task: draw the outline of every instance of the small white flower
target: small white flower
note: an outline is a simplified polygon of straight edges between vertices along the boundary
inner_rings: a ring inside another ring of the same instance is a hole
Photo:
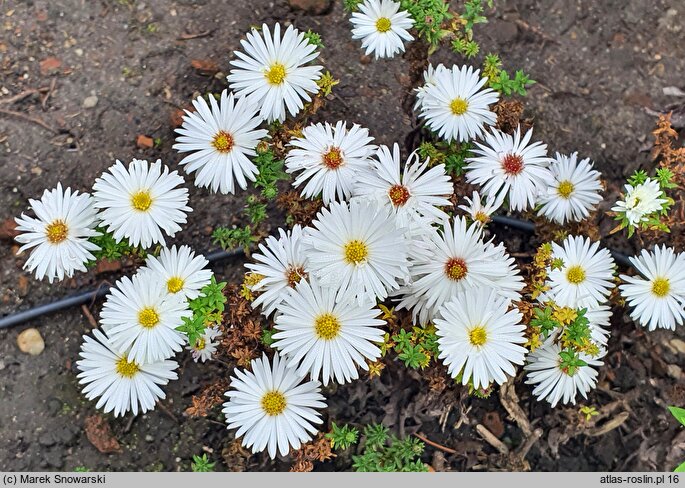
[[[121,353],[99,329],[93,329],[94,339],[89,336],[83,336],[84,341],[81,347],[80,360],[75,363],[80,372],[77,376],[80,384],[84,385],[83,392],[88,399],[92,400],[99,397],[96,408],[102,408],[105,414],[113,411],[115,417],[122,416],[130,410],[136,416],[139,410],[143,413],[154,409],[157,399],[165,399],[165,394],[159,386],[168,384],[169,380],[174,380],[178,378],[175,370],[179,365],[173,360],[163,360],[145,364],[129,360],[126,353]]]
[[[625,193],[624,200],[618,200],[612,210],[616,212],[623,213],[629,221],[630,225],[635,226],[647,220],[649,215],[660,210],[667,199],[663,198],[664,194],[658,181],[648,178],[643,183],[639,184],[634,187],[629,184],[625,184]]]
[[[196,255],[190,247],[185,245],[178,248],[174,245],[171,249],[163,248],[160,253],[159,257],[149,256],[146,261],[146,267],[141,270],[148,269],[156,274],[164,283],[168,293],[186,297],[189,301],[200,296],[200,290],[211,282],[212,271],[205,268],[209,261],[202,255]]]
[[[368,168],[360,173],[353,192],[354,196],[375,201],[396,215],[398,227],[409,227],[420,221],[422,226],[448,217],[439,207],[448,207],[452,205],[448,198],[453,194],[454,190],[450,177],[446,174],[444,163],[428,169],[428,160],[421,163],[416,152],[411,154],[404,165],[403,172],[400,168],[400,146],[394,143],[392,155],[387,146],[383,145],[377,150],[376,158]]]
[[[211,327],[207,327],[204,332],[196,342],[195,344],[187,346],[187,350],[191,351],[193,359],[196,362],[200,361],[204,363],[208,360],[211,360],[217,349],[218,342],[213,341],[222,335],[217,326],[213,326]]]
[[[458,295],[441,307],[434,321],[437,335],[440,353],[439,358],[443,360],[451,376],[456,379],[461,373],[461,382],[464,386],[471,381],[475,389],[486,389],[494,380],[498,385],[507,381],[507,375],[514,376],[516,372],[515,365],[523,365],[527,350],[520,345],[526,342],[525,332],[526,326],[521,324],[522,314],[516,309],[509,310],[509,301],[497,295],[495,291],[481,288]]]
[[[554,180],[546,193],[541,194],[539,202],[541,206],[537,215],[543,215],[549,219],[562,225],[567,222],[580,221],[584,220],[602,199],[600,192],[602,188],[599,172],[593,169],[593,165],[588,158],[578,161],[576,151],[569,156],[562,155],[558,153],[549,168],[553,176]]]
[[[676,325],[682,325],[685,318],[685,254],[675,253],[673,248],[655,246],[653,253],[643,249],[640,256],[630,258],[631,262],[642,276],[633,276],[621,275],[620,278],[626,283],[619,286],[622,295],[628,304],[632,307],[631,318],[652,331],[658,328],[662,328],[675,330]]]
[[[476,141],[477,148],[472,151],[478,156],[467,159],[466,178],[469,183],[481,185],[485,196],[494,198],[502,193],[508,197],[509,208],[514,211],[524,211],[534,206],[540,193],[546,191],[553,181],[552,174],[548,168],[551,161],[547,156],[547,145],[540,142],[530,143],[532,135],[532,128],[521,139],[521,131],[519,126],[513,136],[495,129],[485,133],[485,144]]]
[[[157,243],[166,244],[162,231],[172,238],[181,229],[180,225],[187,222],[186,213],[193,211],[187,205],[189,197],[187,188],[176,188],[185,182],[177,171],[169,172],[169,168],[159,160],[149,166],[146,160],[133,159],[127,168],[118,160],[93,184],[95,207],[101,209],[100,216],[102,222],[113,235],[117,242],[126,237],[132,246],[140,245],[145,248]]]
[[[361,304],[351,304],[354,294],[329,287],[321,287],[317,279],[313,278],[309,282],[301,281],[294,290],[290,289],[279,307],[280,314],[275,318],[275,328],[278,332],[273,335],[274,342],[272,347],[279,350],[280,354],[288,357],[289,367],[298,367],[298,373],[303,375],[309,373],[312,379],[318,380],[321,376],[324,386],[332,379],[341,385],[359,378],[357,367],[368,370],[367,361],[373,362],[380,357],[381,351],[375,343],[382,343],[384,332],[380,327],[386,323],[378,318],[381,312],[375,306],[376,301],[368,301]]]
[[[231,377],[230,389],[225,395],[230,399],[223,404],[223,411],[229,429],[237,429],[236,437],[244,436],[241,445],[252,449],[253,454],[267,449],[272,460],[278,452],[285,457],[291,449],[299,449],[302,443],[308,442],[317,431],[313,424],[322,424],[321,416],[315,409],[326,408],[325,398],[320,393],[320,383],[316,381],[304,381],[293,368],[286,368],[286,363],[276,355],[273,359],[273,367],[265,355],[260,359],[256,359],[251,362],[252,371],[234,370],[235,376]]]
[[[461,205],[458,207],[466,212],[474,223],[477,223],[482,226],[486,225],[491,220],[491,216],[500,208],[503,202],[503,198],[498,198],[486,197],[484,205],[480,194],[476,191],[474,191],[471,198],[465,196],[464,198],[468,203],[468,205]]]
[[[559,402],[563,404],[571,403],[575,405],[578,392],[587,399],[587,393],[596,387],[598,372],[596,368],[604,363],[600,360],[581,353],[578,357],[587,364],[577,367],[571,375],[561,367],[560,347],[556,344],[551,339],[528,355],[528,363],[523,368],[528,372],[526,384],[536,385],[532,393],[541,401],[546,399],[554,408]]]
[[[187,302],[179,297],[168,293],[164,284],[155,274],[149,271],[144,271],[133,276],[132,279],[125,277],[116,282],[115,286],[107,297],[102,309],[100,322],[111,343],[119,352],[126,353],[129,360],[141,364],[151,363],[171,357],[175,352],[182,351],[187,336],[175,329],[183,324],[183,317],[190,318],[192,314],[188,307]]]
[[[416,95],[415,94],[416,99],[414,107],[414,110],[417,111],[421,108],[426,91],[430,86],[434,85],[436,81],[436,77],[439,72],[448,69],[441,63],[435,67],[430,63],[428,67],[423,73],[424,83],[423,85],[415,89]]]
[[[244,265],[252,271],[264,277],[255,285],[251,289],[256,292],[261,292],[252,303],[252,307],[262,306],[262,314],[268,317],[277,310],[280,304],[287,294],[289,289],[293,288],[303,279],[307,279],[309,274],[306,256],[302,244],[302,229],[300,225],[295,225],[290,232],[278,229],[280,236],[277,240],[274,236],[267,237],[264,244],[259,244],[260,253],[255,253],[252,257],[257,262]]]
[[[29,203],[37,218],[23,214],[15,220],[17,224],[16,229],[20,234],[16,238],[17,242],[23,244],[17,253],[32,249],[31,253],[24,266],[30,272],[35,271],[38,281],[46,276],[51,284],[55,278],[59,280],[73,276],[74,271],[86,271],[86,262],[96,260],[92,252],[101,248],[87,239],[101,234],[94,230],[98,224],[97,211],[93,205],[93,198],[87,193],[72,192],[70,187],[64,192],[59,182],[54,190],[45,190],[40,200],[29,199]]]
[[[442,225],[443,230],[429,228],[424,235],[422,249],[412,255],[411,284],[401,291],[402,299],[397,308],[412,309],[414,318],[425,324],[431,321],[441,306],[454,297],[477,288],[493,289],[506,299],[518,299],[520,291],[524,285],[512,258],[507,255],[503,245],[496,246],[491,243],[484,243],[482,239],[482,228],[478,225],[468,225],[464,217],[456,217],[452,220],[443,220]]]
[[[377,146],[369,144],[373,141],[367,129],[355,124],[348,131],[346,122],[338,121],[334,127],[328,123],[311,125],[303,129],[301,137],[292,139],[289,145],[290,149],[285,161],[286,173],[299,173],[292,184],[296,188],[306,182],[300,194],[306,198],[313,198],[320,194],[325,205],[335,200],[340,201],[349,199],[359,171],[368,167],[370,163],[370,158]]]
[[[303,101],[311,102],[311,94],[316,94],[319,90],[317,83],[321,76],[322,66],[304,66],[319,56],[316,46],[308,42],[303,34],[290,25],[281,38],[281,24],[275,23],[273,37],[267,25],[263,24],[261,32],[255,29],[248,33],[246,40],[241,40],[241,44],[245,52],[235,51],[235,55],[239,58],[230,62],[237,69],[232,69],[227,79],[231,88],[238,97],[247,96],[260,107],[260,116],[269,122],[285,120],[286,110],[295,117],[303,107]]]
[[[497,115],[489,108],[499,100],[499,94],[491,88],[482,88],[487,82],[487,78],[480,77],[480,70],[475,70],[470,66],[458,67],[454,65],[452,69],[443,68],[435,71],[434,78],[431,83],[426,85],[420,97],[421,116],[431,130],[447,141],[455,140],[461,142],[467,141],[481,136],[485,128],[496,123]]]
[[[386,299],[389,291],[398,289],[402,280],[408,279],[408,257],[409,245],[405,229],[397,228],[394,216],[372,202],[353,201],[348,204],[334,202],[327,208],[323,208],[318,214],[307,234],[306,241],[310,269],[323,286],[332,286],[344,290],[351,290],[361,303],[365,300]]]
[[[599,248],[599,243],[594,243],[588,238],[569,236],[563,241],[563,247],[554,242],[552,244],[554,259],[559,259],[563,261],[563,267],[548,270],[548,284],[550,288],[546,295],[559,306],[573,308],[594,307],[605,301],[613,287],[614,261],[608,250]]]
[[[229,95],[227,90],[223,90],[219,105],[213,95],[209,97],[210,107],[202,96],[193,101],[196,112],[185,111],[182,127],[175,130],[179,134],[173,147],[181,153],[191,152],[178,164],[184,166],[187,174],[196,173],[195,185],[199,187],[211,187],[212,191],[226,194],[235,192],[235,182],[243,191],[247,186],[247,180],[255,181],[258,169],[249,158],[256,155],[256,148],[262,138],[268,135],[268,130],[257,128],[263,120],[256,115],[257,107],[246,98],[242,98],[235,101],[233,93]]]
[[[415,22],[407,11],[400,10],[400,3],[389,0],[365,0],[358,7],[358,11],[353,12],[350,20],[354,27],[352,31],[353,39],[362,39],[362,49],[366,49],[365,54],[374,53],[375,58],[392,58],[399,52],[404,52],[404,41],[411,41],[415,38],[408,32]]]

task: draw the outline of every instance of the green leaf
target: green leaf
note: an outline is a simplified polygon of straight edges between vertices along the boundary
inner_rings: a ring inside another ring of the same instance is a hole
[[[673,406],[668,406],[669,410],[674,417],[682,424],[685,425],[685,409]]]
[[[685,462],[684,462],[679,465],[679,466],[674,469],[674,472],[685,472]]]

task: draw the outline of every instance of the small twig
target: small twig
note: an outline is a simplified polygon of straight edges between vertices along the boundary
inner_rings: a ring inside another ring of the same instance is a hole
[[[43,110],[46,110],[47,106],[47,103],[51,96],[55,88],[56,84],[56,78],[53,78],[51,82],[50,86],[41,103]]]
[[[498,450],[501,454],[508,455],[509,453],[509,448],[485,427],[481,424],[476,424],[476,430],[483,438],[486,441],[493,447]]]
[[[49,91],[49,88],[45,87],[37,89],[28,89],[23,91],[18,94],[8,98],[0,99],[0,104],[11,104],[22,100],[33,94],[38,93],[43,93]]]
[[[211,35],[213,31],[214,30],[208,30],[203,32],[195,33],[185,33],[178,37],[176,40],[181,41],[189,40],[193,39],[206,37]]]
[[[178,424],[179,422],[176,416],[160,401],[158,401],[157,404],[162,411],[168,416],[176,423]]]
[[[25,120],[41,126],[42,127],[54,133],[58,133],[58,131],[53,128],[43,121],[37,118],[32,117],[22,113],[3,109],[0,109],[0,114],[11,116]]]
[[[513,382],[511,379],[500,386],[500,401],[509,414],[515,421],[523,433],[526,438],[532,435],[532,429],[530,423],[525,413],[519,404],[519,400],[514,387]]]
[[[134,421],[137,417],[138,416],[131,416],[124,430],[124,433],[128,433],[130,430]]]
[[[528,453],[533,446],[542,436],[544,432],[542,428],[536,428],[531,435],[526,438],[524,442],[520,445],[515,454],[522,460],[526,457]]]
[[[83,312],[92,328],[97,328],[98,325],[97,322],[87,306],[84,303],[81,307],[82,312]]]
[[[622,412],[615,417],[609,420],[605,423],[600,426],[590,429],[583,433],[588,436],[593,437],[600,436],[609,432],[619,427],[629,418],[630,414],[627,412]]]
[[[440,450],[450,454],[457,454],[457,451],[453,449],[447,447],[433,441],[432,441],[423,435],[415,432],[414,436],[416,437],[427,444]]]
[[[226,427],[226,424],[222,422],[217,421],[212,419],[206,418],[203,419],[211,423],[219,425],[223,427]]]
[[[523,30],[527,30],[540,37],[544,40],[552,43],[559,44],[557,40],[551,37],[543,31],[538,27],[531,25],[521,19],[516,19],[515,21],[516,25],[522,28]]]

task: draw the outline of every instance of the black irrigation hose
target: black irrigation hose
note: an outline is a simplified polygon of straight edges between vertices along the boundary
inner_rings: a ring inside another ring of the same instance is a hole
[[[103,297],[107,294],[110,288],[109,286],[103,286],[96,289],[71,295],[51,303],[40,305],[30,309],[5,316],[0,319],[0,330],[9,328],[39,317],[75,306],[81,305]],[[493,216],[492,220],[495,224],[506,226],[532,234],[535,230],[535,223],[504,216]],[[215,251],[205,255],[209,262],[213,263],[244,254],[243,250],[229,251]],[[609,250],[616,262],[625,267],[633,267],[627,255],[610,249]]]
[[[104,285],[96,289],[70,295],[56,301],[36,306],[27,310],[8,315],[0,318],[0,330],[9,328],[39,317],[45,315],[64,310],[71,307],[85,304],[104,297],[110,291],[110,286]],[[210,263],[214,263],[242,255],[245,252],[241,249],[234,251],[214,251],[205,255],[205,257]]]

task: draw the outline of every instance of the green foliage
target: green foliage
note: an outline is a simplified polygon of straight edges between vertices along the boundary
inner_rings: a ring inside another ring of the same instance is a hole
[[[308,31],[304,33],[304,37],[308,42],[308,43],[313,45],[320,49],[322,49],[325,47],[322,41],[320,34],[316,33],[310,29]]]
[[[215,229],[212,234],[212,241],[215,245],[219,245],[223,249],[228,251],[242,248],[247,252],[254,243],[258,241],[258,237],[252,234],[252,227],[248,225],[249,226],[241,227],[234,226],[231,228],[220,226]]]
[[[258,197],[253,195],[249,195],[246,200],[245,213],[249,219],[252,224],[258,225],[265,220],[268,216],[266,210],[267,204],[261,201]]]
[[[483,0],[467,0],[464,5],[464,11],[461,16],[461,17],[465,23],[465,29],[468,35],[472,32],[474,25],[482,23],[487,23],[487,18],[483,15],[484,11]],[[488,7],[493,8],[493,0],[487,0]]]
[[[117,243],[112,233],[101,227],[95,228],[101,235],[88,238],[90,242],[99,246],[101,250],[92,252],[96,259],[87,263],[87,267],[92,267],[99,261],[103,259],[115,261],[128,256],[134,256],[144,258],[148,255],[143,248],[130,245],[128,239],[123,239]]]
[[[685,409],[673,406],[668,406],[669,410],[676,420],[685,426]],[[674,472],[685,472],[685,462],[683,462],[675,468]]]
[[[647,172],[644,170],[636,170],[627,180],[628,184],[634,187],[639,185],[645,183],[649,177]]]
[[[478,43],[472,40],[468,40],[464,38],[457,38],[452,41],[451,46],[452,50],[456,53],[460,54],[468,58],[472,58],[477,55],[480,49]]]
[[[267,145],[263,147],[258,146],[257,155],[254,162],[260,173],[256,176],[255,187],[262,189],[260,194],[268,200],[273,200],[278,194],[278,190],[276,185],[278,181],[289,179],[289,175],[283,170],[284,164],[283,160],[278,159],[272,148]]]
[[[334,78],[330,72],[326,71],[317,82],[317,86],[319,87],[319,96],[324,97],[329,96],[332,92],[333,87],[339,84],[340,80]]]
[[[441,140],[436,142],[424,142],[419,146],[418,153],[421,159],[425,159],[430,158],[431,166],[444,164],[448,174],[459,176],[463,173],[463,169],[466,163],[465,159],[471,155],[471,144],[467,142],[463,143],[454,142],[448,143]]]
[[[331,441],[331,447],[336,450],[344,450],[352,445],[357,443],[359,432],[355,427],[351,427],[346,424],[339,427],[335,422],[333,422],[331,431],[324,436]]]
[[[84,466],[78,466],[74,468],[74,472],[90,472],[90,469]]]
[[[545,339],[548,337],[551,332],[559,326],[558,322],[553,317],[553,310],[551,306],[547,306],[543,309],[539,308],[534,308],[534,317],[530,323],[531,327],[538,329]]]
[[[189,307],[193,313],[191,318],[184,318],[184,323],[176,329],[187,335],[189,344],[195,344],[202,335],[207,327],[221,324],[223,318],[223,314],[227,300],[223,292],[227,282],[217,283],[213,275],[209,284],[202,288],[200,296],[194,299],[189,301]]]
[[[526,88],[536,83],[534,80],[530,79],[528,75],[521,70],[517,70],[512,78],[507,71],[502,69],[502,62],[498,55],[490,53],[485,56],[483,68],[483,75],[488,77],[488,86],[504,95],[509,96],[513,94],[517,94],[524,97],[527,93]]]
[[[213,472],[214,470],[215,462],[211,462],[206,454],[201,455],[203,456],[193,455],[193,460],[191,464],[191,468],[193,472]]]
[[[429,365],[432,358],[436,358],[439,354],[438,347],[438,340],[434,326],[428,325],[424,327],[414,326],[410,332],[402,328],[398,334],[392,336],[395,351],[398,355],[398,359],[404,362],[405,366],[414,369],[422,369]]]
[[[656,230],[668,233],[670,229],[662,219],[667,216],[675,201],[666,194],[666,190],[678,188],[674,181],[675,175],[667,168],[658,168],[654,180],[658,181],[662,194],[658,197],[666,200],[662,203],[661,208],[649,214],[644,215],[639,223],[631,223],[625,211],[617,211],[614,219],[619,222],[618,226],[611,233],[627,229],[629,239],[638,228],[644,230]],[[650,178],[645,170],[637,170],[626,180],[629,185],[635,188],[648,182]],[[624,202],[628,197],[628,195],[624,195]]]
[[[364,0],[344,0],[344,9],[349,13],[356,11],[358,7],[363,1]]]
[[[581,360],[578,353],[571,348],[567,348],[559,352],[559,355],[561,360],[559,365],[560,369],[570,376],[574,376],[579,368],[588,364],[585,361]]]
[[[276,332],[272,329],[263,328],[262,332],[261,341],[264,346],[269,347],[276,341],[272,338],[275,333]]]
[[[396,436],[388,434],[388,430],[385,426],[378,424],[373,424],[365,427],[364,431],[365,443],[364,451],[361,455],[353,456],[353,468],[358,472],[424,472],[428,470],[426,466],[420,459],[424,449],[424,443],[413,437],[400,440]]]
[[[446,33],[443,29],[443,24],[454,17],[449,11],[449,3],[444,0],[400,0],[401,9],[407,10],[415,21],[414,27],[417,31],[418,35],[430,44],[432,50],[435,50]]]

